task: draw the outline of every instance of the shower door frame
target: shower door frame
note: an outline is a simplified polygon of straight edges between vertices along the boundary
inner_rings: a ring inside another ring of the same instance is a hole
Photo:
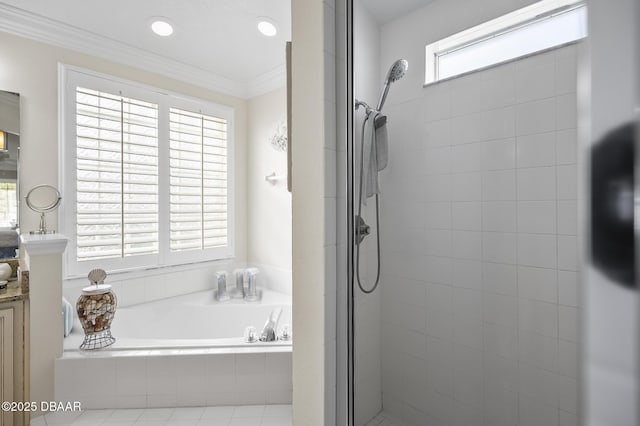
[[[343,206],[338,203],[337,220],[345,220],[344,227],[339,226],[338,229],[345,229],[345,234],[336,236],[346,245],[346,256],[338,256],[337,270],[347,272],[338,276],[337,312],[338,316],[337,327],[346,329],[346,335],[337,334],[337,362],[343,364],[336,367],[338,371],[342,370],[346,372],[346,377],[337,377],[336,402],[337,425],[355,426],[355,341],[354,291],[355,233],[354,209],[355,133],[354,121],[355,113],[353,53],[354,44],[353,37],[354,9],[353,0],[336,0],[336,11],[342,9],[344,15],[336,12],[336,45],[343,47],[345,54],[343,67],[337,59],[336,74],[337,102],[343,104],[345,113],[344,120],[337,116],[337,142],[345,141],[345,156],[338,155],[338,168],[343,168],[344,173],[338,173],[338,176],[344,176],[345,180],[336,182],[345,189],[346,199]],[[344,88],[342,94],[340,88]]]
[[[344,143],[344,151],[338,148],[337,157],[338,195],[343,193],[339,189],[344,190],[345,198],[342,203],[339,195],[336,216],[338,223],[337,230],[338,252],[337,261],[336,328],[336,374],[336,426],[355,426],[355,311],[354,307],[355,299],[354,287],[355,283],[355,210],[354,206],[356,157],[355,152],[355,120],[354,65],[354,0],[336,0],[336,32],[336,101],[337,105],[336,114],[343,114],[342,118],[336,115],[336,135],[338,144]],[[346,250],[340,250],[340,244],[345,244]],[[344,59],[339,55],[344,51]]]

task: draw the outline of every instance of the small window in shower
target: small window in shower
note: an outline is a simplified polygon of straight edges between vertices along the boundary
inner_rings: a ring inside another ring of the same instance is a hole
[[[453,35],[426,46],[425,85],[460,75],[582,39],[587,36],[586,3],[573,0],[545,0]]]

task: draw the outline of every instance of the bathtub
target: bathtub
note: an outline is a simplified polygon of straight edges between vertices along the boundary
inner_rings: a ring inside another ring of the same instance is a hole
[[[246,326],[254,326],[259,332],[272,310],[281,306],[283,310],[279,323],[279,329],[285,324],[291,324],[292,313],[291,306],[291,296],[274,291],[264,290],[262,300],[258,302],[246,302],[237,298],[226,302],[219,302],[214,299],[212,291],[205,291],[117,309],[112,325],[112,333],[117,342],[106,350],[150,349],[155,348],[208,348],[240,346],[244,348],[253,347],[259,352],[262,345],[290,347],[290,342],[278,342],[247,344],[243,343],[243,334]],[[84,337],[80,323],[76,319],[72,333],[64,341],[64,351],[76,351]]]
[[[291,403],[291,341],[244,343],[243,334],[246,326],[253,326],[260,332],[271,311],[278,306],[283,308],[278,330],[285,324],[292,324],[291,296],[265,289],[261,302],[252,303],[236,300],[220,303],[213,298],[213,291],[195,293],[138,305],[118,308],[111,329],[116,341],[112,346],[97,351],[82,351],[78,348],[84,336],[80,324],[76,321],[71,335],[64,339],[64,353],[55,363],[55,391],[57,401],[80,401],[84,409],[117,408],[137,408]]]

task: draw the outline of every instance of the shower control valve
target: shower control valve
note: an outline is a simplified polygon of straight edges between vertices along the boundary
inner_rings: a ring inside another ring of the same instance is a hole
[[[359,244],[363,241],[366,236],[370,235],[370,226],[366,224],[366,223],[362,217],[358,216],[356,216],[356,234],[357,244]]]

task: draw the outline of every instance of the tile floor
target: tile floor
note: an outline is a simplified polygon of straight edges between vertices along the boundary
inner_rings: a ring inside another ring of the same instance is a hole
[[[271,426],[292,426],[291,405],[254,405],[252,406],[232,406],[210,407],[127,409],[88,410],[77,413],[51,413],[32,420],[30,426],[105,426],[109,425],[118,426],[142,425],[151,426]]]
[[[382,412],[372,420],[368,422],[366,426],[403,426],[403,424],[389,415]]]

